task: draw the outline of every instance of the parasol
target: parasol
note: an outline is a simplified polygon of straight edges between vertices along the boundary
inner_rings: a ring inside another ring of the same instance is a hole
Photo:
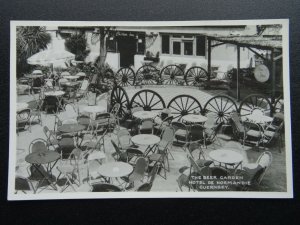
[[[64,50],[52,49],[48,49],[37,53],[33,55],[27,59],[27,63],[33,65],[45,65],[59,63],[75,59],[75,55],[69,52]]]

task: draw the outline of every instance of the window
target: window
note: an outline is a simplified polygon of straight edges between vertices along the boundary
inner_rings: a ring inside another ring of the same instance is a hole
[[[205,39],[206,41],[205,36],[197,36],[196,39],[196,55],[199,56],[205,56],[206,46]]]
[[[204,36],[188,34],[174,34],[170,35],[166,34],[162,34],[162,54],[178,55],[187,56],[205,56],[206,52],[206,37]]]
[[[181,42],[175,42],[174,40],[173,45],[173,54],[180,55],[181,55]]]
[[[162,35],[162,53],[165,54],[169,54],[170,52],[170,39],[169,35]]]
[[[106,40],[106,47],[108,52],[116,52],[116,41],[114,37],[107,37]]]
[[[193,42],[191,41],[185,41],[184,44],[184,55],[193,55]]]
[[[141,54],[144,55],[145,53],[145,34],[138,34],[137,47],[137,54]]]

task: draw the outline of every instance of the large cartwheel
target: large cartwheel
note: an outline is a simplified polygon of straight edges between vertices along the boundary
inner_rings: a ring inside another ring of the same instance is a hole
[[[151,90],[145,89],[147,90],[142,90],[136,93],[132,98],[130,103],[130,107],[138,106],[143,107],[144,110],[146,111],[157,110],[163,110],[161,109],[165,108],[165,103],[163,99],[157,92]]]
[[[125,68],[120,68],[115,75],[115,79],[116,85],[121,86],[133,86],[135,83],[135,73],[132,68],[127,67],[123,67]]]
[[[242,100],[242,101],[239,108],[239,112],[242,117],[245,116],[249,115],[253,113],[253,111],[258,110],[262,112],[263,114],[268,115],[272,115],[272,111],[273,107],[272,107],[271,103],[268,98],[267,99],[264,95],[256,94],[252,94],[247,96]]]
[[[215,115],[216,119],[216,123],[220,123],[222,122],[227,123],[230,117],[230,113],[234,111],[237,112],[238,110],[237,106],[234,101],[230,98],[226,96],[220,95],[213,97],[207,101],[207,102],[204,107],[204,114],[206,114],[211,113]]]
[[[162,84],[171,85],[176,85],[180,84],[184,82],[184,72],[179,66],[175,65],[168,65],[161,70],[160,75],[161,80]]]
[[[188,95],[180,95],[175,97],[169,102],[169,103],[167,107],[168,108],[170,109],[174,119],[176,119],[180,120],[184,115],[202,112],[202,107],[198,100],[192,96]]]
[[[111,107],[113,107],[115,103],[119,103],[120,105],[119,113],[118,114],[120,119],[121,119],[128,113],[129,105],[129,100],[128,96],[126,92],[123,88],[119,86],[115,86],[112,90],[110,99],[111,101]]]
[[[187,85],[190,86],[198,86],[207,80],[208,76],[208,74],[206,70],[201,67],[195,66],[190,68],[189,68],[186,73],[184,78]]]
[[[135,79],[136,83],[139,82],[139,84],[146,85],[150,85],[157,84],[159,79],[159,70],[155,67],[151,65],[143,65],[138,69],[136,73],[136,77]]]

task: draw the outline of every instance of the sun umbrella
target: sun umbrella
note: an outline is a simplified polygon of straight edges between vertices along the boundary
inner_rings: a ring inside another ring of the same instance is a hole
[[[46,65],[64,62],[74,59],[75,59],[75,55],[67,51],[58,49],[49,49],[42,51],[35,54],[27,59],[27,63],[29,64],[36,65]]]

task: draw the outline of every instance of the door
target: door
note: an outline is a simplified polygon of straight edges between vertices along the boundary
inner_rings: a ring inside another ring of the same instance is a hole
[[[134,56],[136,53],[136,41],[137,41],[135,37],[124,36],[120,36],[117,38],[118,46],[118,50],[120,54],[120,66],[123,67],[129,67],[130,65],[134,65]]]

